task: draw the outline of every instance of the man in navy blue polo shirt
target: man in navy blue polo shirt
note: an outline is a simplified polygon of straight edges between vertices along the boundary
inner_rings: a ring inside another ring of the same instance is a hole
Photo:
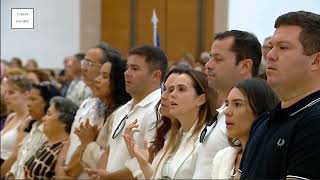
[[[268,84],[272,87],[282,101],[275,109],[262,115],[255,123],[252,128],[245,152],[240,165],[241,179],[272,178],[282,179],[286,178],[291,179],[320,178],[320,70],[320,15],[314,13],[302,11],[292,12],[279,16],[275,23],[276,30],[271,40],[272,49],[267,56],[267,67],[266,71]]]

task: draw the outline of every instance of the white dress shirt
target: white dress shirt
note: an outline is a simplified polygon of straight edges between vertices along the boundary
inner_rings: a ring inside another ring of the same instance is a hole
[[[70,142],[65,161],[65,164],[69,164],[70,161],[73,155],[77,148],[81,143],[77,135],[74,133],[75,129],[79,127],[81,123],[86,121],[86,119],[90,119],[89,120],[90,125],[98,125],[99,128],[102,127],[103,122],[105,117],[105,108],[106,108],[102,101],[98,98],[88,98],[83,102],[78,110],[74,119],[70,133],[69,140]]]
[[[113,172],[125,168],[125,162],[130,159],[125,142],[123,138],[124,130],[129,124],[136,120],[139,126],[138,128],[140,131],[133,134],[133,138],[136,144],[142,148],[144,144],[144,140],[151,142],[154,138],[155,132],[156,130],[155,125],[157,118],[156,111],[155,107],[160,99],[161,93],[160,88],[151,93],[147,96],[141,101],[132,108],[133,99],[130,101],[121,107],[120,107],[115,116],[112,129],[111,136],[109,141],[110,145],[110,150],[106,170],[109,172]],[[114,138],[112,137],[117,128],[118,128],[117,132],[121,132]],[[125,126],[119,125],[124,118],[124,120]],[[124,117],[127,116],[127,118]]]
[[[208,130],[206,138],[204,142],[200,144],[199,151],[199,155],[194,174],[193,179],[211,179],[212,165],[213,160],[217,152],[222,149],[229,146],[226,128],[224,111],[226,107],[225,108],[225,104],[224,104],[217,110],[219,113],[217,119],[217,124],[213,129],[213,125],[210,130],[210,128],[208,128]]]

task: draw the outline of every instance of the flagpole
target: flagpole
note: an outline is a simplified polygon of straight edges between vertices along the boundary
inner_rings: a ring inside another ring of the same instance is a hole
[[[157,28],[158,20],[155,9],[153,9],[151,22],[153,23],[153,43],[155,47],[160,47],[160,43],[159,39],[158,32]]]

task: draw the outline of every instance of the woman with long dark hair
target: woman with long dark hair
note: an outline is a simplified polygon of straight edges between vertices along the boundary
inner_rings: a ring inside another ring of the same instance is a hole
[[[217,152],[217,153],[213,161],[212,174],[212,179],[240,179],[240,173],[238,171],[243,151],[244,151],[251,127],[257,117],[270,110],[277,104],[279,100],[271,88],[267,84],[265,80],[259,79],[249,79],[247,80],[239,81],[231,90],[228,95],[226,102],[226,110],[224,111],[226,118],[227,135],[231,138],[231,147],[227,147]]]

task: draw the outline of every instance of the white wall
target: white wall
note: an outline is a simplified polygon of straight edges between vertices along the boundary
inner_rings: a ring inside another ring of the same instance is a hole
[[[274,30],[274,23],[277,17],[288,12],[302,10],[309,11],[320,14],[320,0],[229,0],[229,14],[228,19],[229,25],[229,29],[236,29],[248,31],[254,33],[258,38],[260,42],[263,42],[264,38],[273,34]]]
[[[1,0],[1,58],[9,60],[15,56],[20,57],[24,62],[29,58],[36,58],[39,63],[40,67],[60,68],[63,67],[63,57],[74,54],[80,51],[80,0]],[[11,8],[34,8],[34,29],[11,29]]]

